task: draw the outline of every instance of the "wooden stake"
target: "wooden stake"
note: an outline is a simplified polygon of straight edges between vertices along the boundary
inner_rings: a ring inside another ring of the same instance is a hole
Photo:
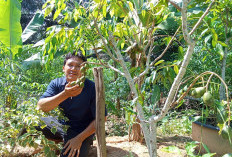
[[[96,130],[97,148],[97,157],[106,157],[106,148],[105,131],[105,96],[104,89],[103,72],[103,68],[94,68],[93,71],[95,81],[96,93]]]

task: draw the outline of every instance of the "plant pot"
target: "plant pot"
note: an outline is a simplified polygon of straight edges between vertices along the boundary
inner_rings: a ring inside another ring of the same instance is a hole
[[[209,149],[211,154],[212,153],[216,153],[216,156],[220,157],[225,154],[230,153],[232,153],[232,147],[229,142],[229,140],[224,139],[218,134],[219,128],[211,125],[206,125],[197,121],[192,123],[192,138],[195,142],[196,141],[204,143]],[[206,153],[206,151],[202,145],[201,152],[202,153]]]

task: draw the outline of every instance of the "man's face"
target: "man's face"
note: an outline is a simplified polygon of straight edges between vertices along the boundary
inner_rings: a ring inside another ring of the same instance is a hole
[[[81,73],[80,71],[81,65],[83,62],[83,60],[77,57],[72,57],[74,58],[71,58],[67,60],[65,65],[63,67],[63,71],[65,74],[67,82],[77,81],[76,80],[76,79],[81,77]]]

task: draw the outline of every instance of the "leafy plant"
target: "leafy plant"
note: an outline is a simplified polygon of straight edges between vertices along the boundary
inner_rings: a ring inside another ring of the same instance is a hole
[[[187,155],[191,157],[211,157],[215,155],[217,153],[210,153],[208,148],[207,148],[208,147],[204,145],[205,149],[206,147],[207,152],[206,154],[200,155],[195,155],[195,150],[196,152],[195,148],[198,146],[199,142],[193,141],[194,142],[190,142],[186,144],[185,148],[187,152]]]
[[[22,43],[21,41],[21,37],[22,31],[20,22],[21,12],[21,5],[19,1],[17,0],[6,0],[8,1],[1,0],[0,3],[0,44],[2,44],[7,47],[11,52],[13,58],[18,52],[19,48],[21,48]],[[0,48],[1,50],[1,46]]]

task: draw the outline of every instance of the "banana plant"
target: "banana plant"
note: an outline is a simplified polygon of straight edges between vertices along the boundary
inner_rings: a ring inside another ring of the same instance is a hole
[[[22,34],[22,30],[20,22],[21,14],[21,3],[17,0],[0,0],[0,45],[7,47],[10,51],[13,59],[16,54],[17,54],[22,45],[21,34]]]

